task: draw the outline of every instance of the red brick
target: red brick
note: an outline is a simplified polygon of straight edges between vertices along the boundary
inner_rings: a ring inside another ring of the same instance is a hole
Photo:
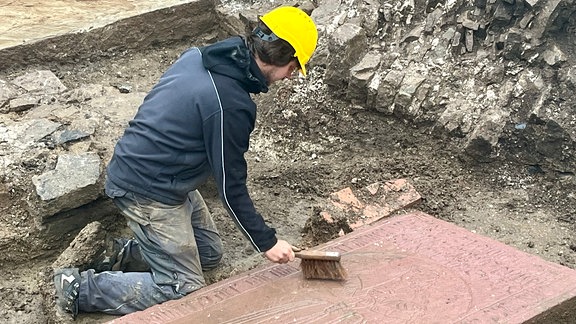
[[[359,211],[363,209],[364,205],[354,194],[351,189],[348,187],[332,194],[330,197],[334,205],[344,210],[348,210]]]
[[[370,224],[394,213],[404,208],[410,207],[420,201],[421,196],[407,180],[403,179],[397,179],[382,183],[374,183],[365,187],[366,192],[372,197],[371,201],[363,201],[359,200],[351,188],[346,188],[331,195],[332,204],[338,208],[349,213],[355,214],[354,222],[349,223],[349,226],[354,229]],[[365,196],[361,194],[357,196]]]

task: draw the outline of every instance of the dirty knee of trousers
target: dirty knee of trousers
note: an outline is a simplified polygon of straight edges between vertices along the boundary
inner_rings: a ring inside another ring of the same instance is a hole
[[[216,268],[221,260],[223,255],[223,251],[222,242],[218,235],[216,238],[212,237],[209,239],[204,239],[197,242],[198,249],[201,266],[203,271],[210,270]]]
[[[207,270],[211,270],[217,267],[221,260],[223,255],[223,253],[219,252],[221,253],[211,255],[209,256],[201,256],[200,258],[202,269],[202,270],[206,271]]]

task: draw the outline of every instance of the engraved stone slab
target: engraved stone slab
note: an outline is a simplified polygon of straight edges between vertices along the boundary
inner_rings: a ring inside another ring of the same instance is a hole
[[[541,259],[420,212],[415,212],[386,219],[342,237],[318,248],[342,252],[342,265],[348,270],[349,278],[343,282],[302,279],[297,262],[286,265],[269,265],[204,288],[179,300],[169,302],[113,320],[112,323],[384,323],[522,323],[546,313],[550,314],[562,304],[573,303],[576,295],[576,271]]]

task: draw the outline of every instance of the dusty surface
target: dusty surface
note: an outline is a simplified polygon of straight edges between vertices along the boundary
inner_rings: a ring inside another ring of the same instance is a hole
[[[269,93],[256,97],[259,103],[259,121],[252,138],[251,149],[247,157],[249,165],[249,187],[257,208],[277,230],[281,238],[303,245],[301,231],[309,217],[316,213],[330,193],[348,186],[363,187],[374,182],[407,177],[424,199],[415,208],[473,231],[493,238],[527,252],[572,268],[576,268],[573,215],[576,205],[574,194],[575,184],[572,176],[543,172],[534,172],[530,168],[501,161],[479,165],[464,158],[461,152],[455,151],[450,140],[431,137],[428,129],[411,127],[393,118],[329,99],[326,88],[322,82],[322,69],[314,68],[307,80],[298,79],[276,85]],[[167,67],[189,44],[182,44],[169,48],[156,48],[144,54],[129,53],[111,60],[104,60],[87,65],[49,67],[71,88],[83,83],[114,84],[120,80],[139,90],[149,89]],[[46,274],[43,270],[55,260],[30,258],[15,268],[2,265],[0,287],[1,310],[0,319],[8,323],[44,323],[50,310],[43,310],[42,302],[52,297],[39,292],[38,286]],[[227,216],[215,196],[213,187],[208,185],[202,189],[225,240],[225,256],[221,267],[206,275],[211,282],[242,272],[265,262],[260,255],[255,254]],[[96,314],[80,316],[80,323],[104,322],[114,317]],[[0,193],[1,207],[8,209],[12,201],[9,193]],[[120,226],[102,225],[111,230],[125,229],[121,217],[116,217]],[[23,71],[13,71],[1,76],[8,78]]]

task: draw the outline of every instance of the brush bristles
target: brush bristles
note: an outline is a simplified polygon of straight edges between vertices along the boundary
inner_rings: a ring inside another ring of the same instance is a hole
[[[310,259],[302,259],[300,265],[304,278],[309,279],[317,279],[340,280],[345,280],[347,276],[347,272],[340,263],[339,261],[316,260]]]

